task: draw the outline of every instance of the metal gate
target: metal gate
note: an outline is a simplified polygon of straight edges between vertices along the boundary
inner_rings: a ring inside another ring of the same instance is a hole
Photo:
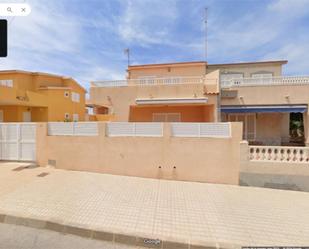
[[[28,161],[36,161],[36,123],[0,123],[0,160]]]

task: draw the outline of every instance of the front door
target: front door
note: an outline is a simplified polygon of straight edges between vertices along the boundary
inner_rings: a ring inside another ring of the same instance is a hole
[[[31,112],[23,112],[23,122],[31,122]]]

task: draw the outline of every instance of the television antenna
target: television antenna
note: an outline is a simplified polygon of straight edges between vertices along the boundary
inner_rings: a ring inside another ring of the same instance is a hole
[[[205,34],[204,41],[205,42],[204,47],[205,51],[204,52],[204,58],[206,62],[207,60],[208,54],[207,37],[207,33],[208,29],[207,31],[208,17],[208,7],[205,8],[204,19],[204,23],[205,27],[203,28],[205,28],[204,32],[205,30],[204,36]]]
[[[130,66],[130,49],[128,48],[127,47],[124,51],[124,52],[127,56],[127,65]]]

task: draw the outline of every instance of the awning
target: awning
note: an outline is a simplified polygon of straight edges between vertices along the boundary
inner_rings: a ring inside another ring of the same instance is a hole
[[[136,99],[136,104],[139,105],[150,105],[169,104],[204,104],[208,102],[208,98],[204,97],[202,98],[154,98],[140,99]]]
[[[258,106],[221,106],[221,112],[224,113],[298,113],[296,112],[301,113],[307,112],[307,105],[262,105]]]

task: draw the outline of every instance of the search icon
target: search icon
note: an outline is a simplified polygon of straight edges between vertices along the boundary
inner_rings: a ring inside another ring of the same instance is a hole
[[[27,16],[30,14],[31,10],[31,8],[29,4],[21,3],[23,4],[12,3],[0,3],[0,17],[5,16]],[[0,1],[1,2],[1,0]]]

